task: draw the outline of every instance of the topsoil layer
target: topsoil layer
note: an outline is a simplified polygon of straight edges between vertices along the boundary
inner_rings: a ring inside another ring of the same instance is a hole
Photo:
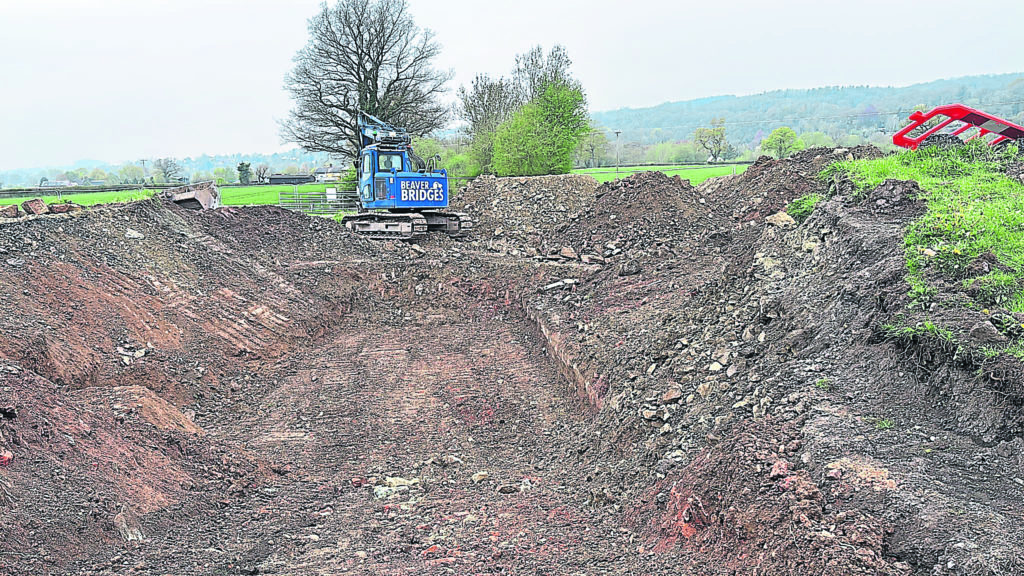
[[[479,179],[461,195],[462,208],[480,220],[469,242],[433,238],[416,246],[360,240],[333,223],[263,206],[196,213],[154,201],[0,223],[0,534],[0,574],[830,574],[1019,574],[1024,568],[1024,374],[1017,360],[974,353],[1003,338],[1008,312],[949,307],[927,313],[957,327],[957,346],[924,337],[893,338],[883,326],[927,317],[908,306],[901,230],[923,211],[915,184],[890,180],[865,197],[833,196],[799,226],[776,214],[799,195],[829,190],[816,174],[834,160],[879,154],[865,149],[807,151],[784,161],[762,159],[744,173],[697,186],[653,172],[601,185],[588,178]],[[951,281],[944,301],[957,301],[960,284]]]

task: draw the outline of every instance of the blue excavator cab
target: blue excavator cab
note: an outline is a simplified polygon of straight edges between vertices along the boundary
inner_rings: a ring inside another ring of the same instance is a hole
[[[412,240],[431,231],[442,231],[455,238],[467,236],[473,223],[465,214],[448,211],[449,197],[447,170],[437,167],[438,156],[425,161],[413,152],[410,134],[368,114],[360,112],[359,123],[361,146],[357,160],[359,214],[343,217],[342,224],[357,233],[375,238]]]
[[[361,206],[367,210],[386,209],[443,209],[448,207],[448,184],[446,171],[442,169],[435,171],[415,171],[414,162],[408,151],[392,150],[379,150],[375,148],[365,148],[360,155],[358,172],[359,176],[359,193]]]

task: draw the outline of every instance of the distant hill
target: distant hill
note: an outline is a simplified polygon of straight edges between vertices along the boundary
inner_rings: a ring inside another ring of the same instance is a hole
[[[776,127],[787,125],[800,133],[821,131],[836,139],[852,134],[868,139],[872,134],[893,132],[916,106],[932,107],[940,104],[963,103],[1019,123],[1024,123],[1024,73],[1011,74],[972,76],[941,80],[904,87],[870,87],[866,86],[828,87],[806,90],[782,90],[747,96],[723,96],[668,103],[648,108],[596,112],[591,115],[597,123],[611,130],[621,130],[621,141],[650,144],[691,139],[696,128],[708,125],[712,118],[726,118],[728,140],[739,148],[752,148]]]

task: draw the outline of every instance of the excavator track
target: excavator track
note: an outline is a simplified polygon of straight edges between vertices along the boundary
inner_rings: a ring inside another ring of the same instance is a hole
[[[429,232],[443,232],[454,238],[463,238],[469,236],[473,228],[473,222],[467,214],[458,212],[438,211],[424,211],[422,212],[394,213],[386,212],[368,212],[344,217],[341,222],[345,227],[360,235],[382,240],[413,240],[423,237]]]
[[[413,240],[425,236],[428,232],[428,219],[421,214],[413,213],[366,212],[360,214],[345,216],[342,220],[343,225],[357,234],[380,240]]]
[[[472,232],[473,226],[473,222],[467,214],[458,212],[438,211],[425,211],[420,213],[427,219],[429,231],[438,231],[447,233],[451,238],[463,238],[468,236]]]

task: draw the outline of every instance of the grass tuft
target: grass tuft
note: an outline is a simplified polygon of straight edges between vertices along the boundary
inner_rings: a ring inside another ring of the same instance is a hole
[[[821,194],[811,193],[796,199],[786,206],[786,213],[790,215],[797,223],[803,223],[812,213],[816,205],[825,198]]]
[[[915,337],[929,339],[948,344],[955,344],[956,340],[951,330],[939,326],[929,319],[912,325],[902,324],[887,324],[882,326],[882,330],[887,337],[902,340],[907,340]],[[897,321],[904,317],[897,316]]]

